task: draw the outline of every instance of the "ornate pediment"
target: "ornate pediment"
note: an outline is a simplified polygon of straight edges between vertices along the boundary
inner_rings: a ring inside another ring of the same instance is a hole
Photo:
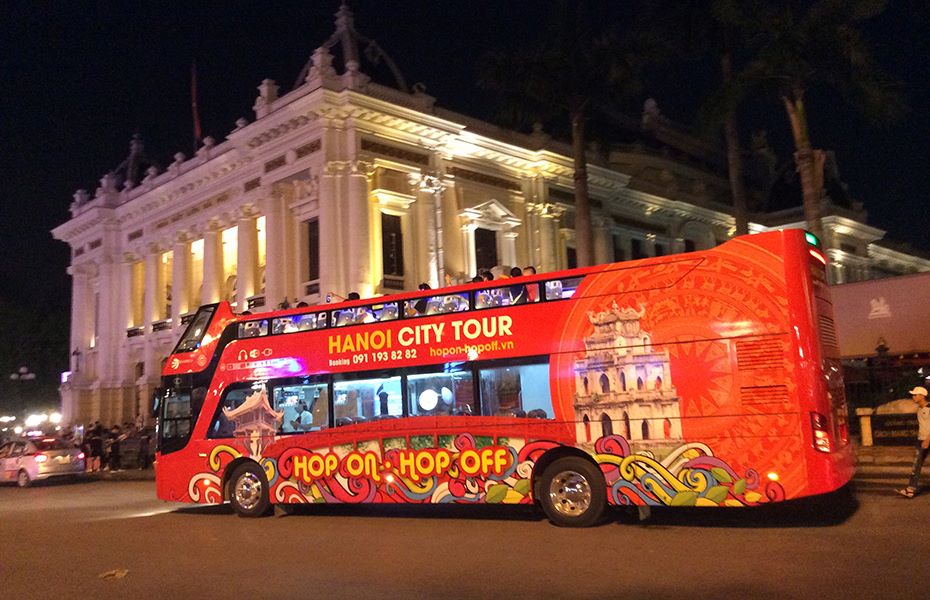
[[[504,230],[511,229],[521,224],[523,222],[498,200],[492,200],[482,203],[473,207],[464,209],[459,215],[467,222],[482,227],[495,230],[504,229]]]

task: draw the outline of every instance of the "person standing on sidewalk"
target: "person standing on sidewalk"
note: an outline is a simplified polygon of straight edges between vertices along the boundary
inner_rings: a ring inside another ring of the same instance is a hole
[[[918,406],[917,413],[918,427],[915,458],[911,476],[906,487],[897,491],[901,495],[907,498],[912,498],[917,494],[920,475],[924,463],[930,449],[930,406],[927,399],[928,391],[925,387],[917,386],[909,392]]]

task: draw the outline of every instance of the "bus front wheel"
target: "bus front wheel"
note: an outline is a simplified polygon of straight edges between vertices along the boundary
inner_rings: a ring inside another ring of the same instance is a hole
[[[263,471],[259,465],[250,462],[243,464],[236,468],[230,480],[229,495],[230,503],[237,514],[242,517],[257,517],[265,515],[269,512],[270,505],[267,480]]]
[[[598,467],[589,461],[579,457],[571,456],[556,460],[543,471],[538,487],[540,504],[548,519],[557,526],[574,527],[587,527],[598,523],[603,516],[606,505],[606,488],[603,476]]]

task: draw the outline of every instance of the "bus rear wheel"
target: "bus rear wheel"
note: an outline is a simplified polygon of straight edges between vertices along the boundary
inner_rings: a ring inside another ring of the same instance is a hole
[[[606,506],[606,487],[602,473],[593,463],[580,457],[570,456],[556,460],[543,471],[537,488],[539,492],[539,501],[546,516],[554,525],[568,527],[587,527],[597,524],[603,516]]]
[[[268,484],[264,473],[260,466],[254,463],[244,463],[235,469],[230,479],[229,490],[229,500],[235,512],[241,517],[258,517],[266,515],[269,511],[270,506]]]

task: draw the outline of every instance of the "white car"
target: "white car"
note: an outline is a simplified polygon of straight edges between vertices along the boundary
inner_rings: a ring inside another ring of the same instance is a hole
[[[20,487],[27,487],[34,481],[49,478],[54,476],[79,475],[85,471],[85,454],[72,444],[56,438],[39,438],[35,439],[11,441],[0,446],[0,482],[14,482]]]

